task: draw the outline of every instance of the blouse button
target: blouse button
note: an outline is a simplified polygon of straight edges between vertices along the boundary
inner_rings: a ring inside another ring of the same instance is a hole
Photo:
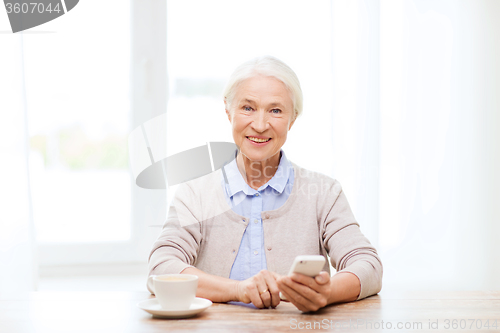
[[[267,250],[270,251],[273,249],[270,247],[268,247]]]
[[[269,216],[271,215],[267,214],[265,215],[266,219],[269,219],[271,217]]]
[[[235,252],[234,248],[232,251],[233,255]]]

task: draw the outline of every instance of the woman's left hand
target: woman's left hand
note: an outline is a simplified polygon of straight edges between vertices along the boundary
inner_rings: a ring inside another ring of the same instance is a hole
[[[319,275],[314,278],[301,274],[294,273],[292,276],[282,276],[277,280],[278,286],[283,295],[301,311],[306,312],[315,311],[327,305],[331,292],[331,286],[329,274],[323,270]]]

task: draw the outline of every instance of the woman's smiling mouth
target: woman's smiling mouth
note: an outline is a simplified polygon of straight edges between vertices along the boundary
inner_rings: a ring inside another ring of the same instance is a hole
[[[265,143],[271,140],[271,138],[260,138],[249,136],[246,137],[246,138],[255,143]]]

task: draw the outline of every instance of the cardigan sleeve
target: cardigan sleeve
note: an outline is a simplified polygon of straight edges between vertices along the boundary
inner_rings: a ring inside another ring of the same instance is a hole
[[[197,213],[196,195],[187,184],[181,184],[176,193],[169,210],[167,219],[158,238],[154,243],[149,258],[149,275],[172,274],[176,274],[181,273],[186,267],[194,267],[197,257],[198,251],[202,237],[200,220]],[[150,278],[148,279],[147,289],[153,294]]]
[[[323,239],[325,248],[328,252],[333,267],[339,272],[349,272],[357,276],[360,280],[361,288],[358,300],[376,294],[381,290],[382,284],[383,267],[376,250],[365,236],[361,232],[359,225],[355,219],[347,200],[347,199],[338,182],[333,187],[337,189],[336,190],[330,200],[334,200],[330,210],[325,218],[323,226]]]

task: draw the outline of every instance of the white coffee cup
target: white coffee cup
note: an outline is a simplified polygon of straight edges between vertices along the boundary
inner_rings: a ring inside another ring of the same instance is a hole
[[[184,274],[167,274],[165,275],[160,275],[152,276],[155,295],[163,309],[168,310],[187,310],[193,302],[195,298],[198,284],[198,278],[196,275]]]

